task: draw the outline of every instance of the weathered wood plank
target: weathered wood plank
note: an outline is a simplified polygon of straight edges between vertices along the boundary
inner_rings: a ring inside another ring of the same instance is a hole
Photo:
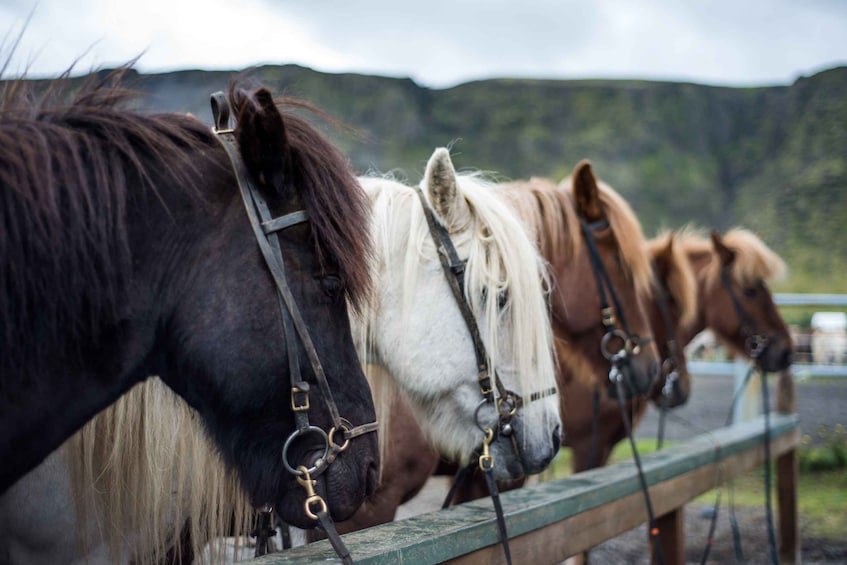
[[[502,494],[515,562],[552,562],[585,550],[646,520],[643,498],[633,464],[628,462]],[[490,501],[480,500],[345,535],[344,540],[358,564],[435,563],[446,561],[500,563],[503,551],[497,544],[497,531]],[[666,514],[724,480],[760,465],[763,460],[763,418],[757,419],[702,435],[685,443],[641,458],[657,516]],[[310,563],[318,561],[338,562],[329,544],[324,541],[250,561],[256,565]],[[771,415],[771,456],[778,456],[794,450],[800,441],[796,415]]]

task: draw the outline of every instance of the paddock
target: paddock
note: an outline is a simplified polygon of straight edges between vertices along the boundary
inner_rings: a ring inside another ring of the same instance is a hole
[[[581,552],[644,523],[647,518],[643,496],[633,461],[618,464],[508,492],[501,494],[510,536],[510,546],[515,563],[554,563]],[[643,468],[658,521],[664,561],[667,565],[684,563],[685,534],[683,530],[682,511],[687,502],[737,476],[764,465],[765,425],[763,415],[749,421],[712,431],[681,444],[642,457]],[[343,539],[357,563],[368,564],[425,563],[504,563],[502,550],[498,543],[494,512],[490,500],[484,499],[345,535]],[[799,563],[799,537],[797,515],[797,450],[800,443],[799,421],[796,415],[772,414],[770,418],[770,453],[776,464],[776,522],[780,561],[784,563]],[[256,565],[304,564],[318,562],[339,562],[331,546],[325,541],[248,561]]]

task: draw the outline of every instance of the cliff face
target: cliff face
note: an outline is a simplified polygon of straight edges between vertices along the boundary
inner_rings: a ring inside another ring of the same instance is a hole
[[[677,227],[689,222],[722,230],[737,225],[753,228],[790,263],[790,280],[781,286],[794,291],[845,292],[847,262],[847,68],[835,68],[795,82],[792,86],[737,88],[641,81],[572,81],[492,80],[469,83],[445,90],[424,89],[410,80],[348,74],[324,74],[296,66],[263,66],[242,75],[279,93],[305,99],[356,129],[355,133],[326,129],[360,172],[400,170],[416,183],[434,146],[454,144],[456,166],[492,171],[510,179],[533,176],[564,177],[581,158],[591,158],[599,175],[622,193],[633,205],[648,235],[663,227]],[[139,87],[151,95],[144,103],[155,109],[191,112],[209,122],[208,97],[213,90],[226,89],[233,72],[183,71],[156,75],[136,75]]]

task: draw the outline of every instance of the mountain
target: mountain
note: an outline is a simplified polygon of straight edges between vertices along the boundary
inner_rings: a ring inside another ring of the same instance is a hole
[[[360,172],[399,170],[416,183],[434,147],[451,144],[456,166],[493,171],[506,178],[523,178],[534,175],[562,179],[582,157],[591,159],[599,176],[620,191],[638,213],[647,234],[689,223],[723,230],[738,224],[756,230],[789,264],[790,276],[779,288],[799,292],[844,292],[847,278],[847,131],[847,66],[801,78],[789,86],[734,88],[681,83],[626,80],[484,80],[438,90],[421,87],[409,79],[345,74],[325,74],[294,65],[257,67],[239,74],[245,79],[268,86],[274,92],[305,99],[354,128],[354,133],[323,126]],[[151,94],[143,103],[153,109],[191,112],[210,123],[209,93],[226,88],[234,73],[187,70],[163,74],[133,75],[139,88]]]

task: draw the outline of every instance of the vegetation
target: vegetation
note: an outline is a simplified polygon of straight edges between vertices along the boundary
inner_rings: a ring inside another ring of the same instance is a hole
[[[442,90],[423,88],[410,80],[350,74],[322,74],[299,66],[262,66],[244,74],[276,91],[309,100],[329,114],[355,127],[358,134],[328,130],[360,172],[398,170],[416,182],[433,147],[452,143],[457,166],[493,171],[506,178],[523,178],[533,175],[562,179],[582,157],[592,159],[599,175],[629,199],[649,235],[664,227],[673,228],[687,223],[722,230],[739,224],[756,230],[789,263],[789,278],[775,290],[798,292],[843,292],[847,268],[847,197],[843,196],[847,185],[847,67],[836,68],[799,80],[789,86],[738,88],[644,81],[608,81],[490,80],[473,82]],[[138,77],[138,86],[152,95],[146,103],[154,108],[191,112],[210,122],[208,94],[227,85],[229,73],[187,71]]]

